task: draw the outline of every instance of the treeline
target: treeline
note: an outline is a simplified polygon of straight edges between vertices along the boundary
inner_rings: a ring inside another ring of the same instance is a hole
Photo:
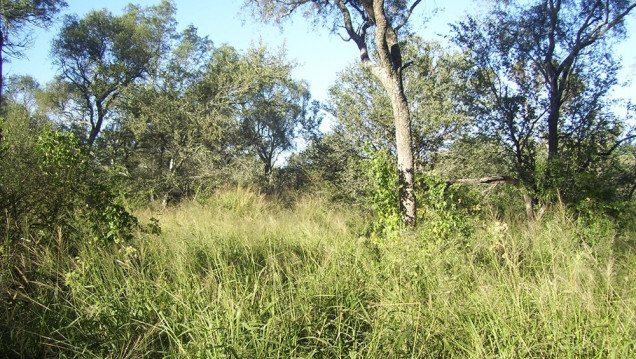
[[[447,46],[417,37],[406,25],[420,0],[245,0],[246,7],[266,20],[281,21],[296,12],[349,36],[361,52],[359,61],[340,72],[324,103],[313,102],[308,84],[294,77],[295,62],[281,50],[260,44],[245,50],[215,43],[192,26],[177,31],[174,2],[165,0],[152,7],[127,6],[119,16],[105,10],[64,18],[50,49],[59,76],[44,85],[29,76],[0,77],[0,337],[0,357],[349,357],[629,357],[634,347],[634,266],[636,159],[633,104],[613,98],[620,64],[610,51],[625,35],[624,19],[636,2],[613,0],[489,1],[489,11],[454,24]],[[61,0],[0,0],[0,53],[10,57],[19,54],[30,26],[50,26],[65,2]]]
[[[53,234],[62,227],[87,229],[74,221],[85,216],[95,221],[93,237],[115,237],[135,223],[122,206],[153,202],[166,206],[185,198],[205,197],[227,184],[251,186],[265,193],[291,197],[298,193],[319,191],[334,200],[371,204],[382,228],[400,223],[394,126],[391,100],[376,75],[363,63],[342,70],[325,103],[312,102],[308,84],[291,76],[295,65],[282,49],[270,49],[262,44],[241,52],[229,45],[216,45],[193,26],[177,32],[175,3],[164,1],[148,8],[130,5],[118,16],[105,9],[63,19],[60,32],[52,43],[52,57],[59,74],[55,80],[43,85],[27,75],[5,79],[0,140],[0,199],[3,210],[3,237],[14,240],[35,229]],[[559,200],[573,208],[592,207],[616,215],[632,202],[636,180],[636,149],[629,123],[633,107],[610,96],[617,79],[618,62],[611,54],[612,45],[624,35],[623,17],[631,8],[622,3],[612,3],[611,14],[617,21],[602,34],[588,31],[602,9],[567,2],[549,25],[549,8],[499,3],[484,17],[469,17],[454,26],[450,38],[457,46],[453,50],[404,31],[400,45],[404,90],[409,106],[417,190],[422,214],[427,210],[431,187],[445,189],[455,179],[494,176],[513,178],[514,187],[500,186],[492,204],[513,203],[532,220],[539,207]],[[318,130],[326,114],[333,125],[326,134]],[[487,201],[475,191],[474,201]]]

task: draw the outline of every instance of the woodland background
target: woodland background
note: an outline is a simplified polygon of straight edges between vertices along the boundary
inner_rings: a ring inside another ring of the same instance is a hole
[[[59,76],[43,85],[30,76],[2,76],[0,114],[0,356],[18,357],[631,357],[636,344],[635,268],[636,152],[632,102],[614,97],[620,63],[611,50],[626,36],[624,25],[636,4],[628,1],[489,1],[487,11],[453,24],[450,47],[421,37],[406,26],[396,28],[398,59],[392,58],[408,103],[417,223],[406,221],[400,204],[404,181],[399,174],[392,97],[365,58],[339,73],[326,101],[313,101],[307,82],[292,76],[296,65],[283,48],[270,48],[262,42],[242,52],[228,44],[218,46],[192,25],[177,32],[176,3],[164,0],[149,8],[130,4],[119,16],[105,9],[78,16],[56,16],[66,4],[58,0],[2,1],[1,53],[5,60],[21,55],[31,28],[62,24],[50,47]],[[358,30],[374,44],[376,20],[365,6],[369,1],[246,1],[245,6],[263,21],[283,21],[286,14],[300,11],[317,30],[346,34],[340,3],[363,25],[348,33],[354,42]],[[383,6],[390,22],[407,21],[420,2],[385,1]],[[382,62],[376,46],[369,46],[368,61]],[[325,117],[332,123],[328,130],[320,130]]]

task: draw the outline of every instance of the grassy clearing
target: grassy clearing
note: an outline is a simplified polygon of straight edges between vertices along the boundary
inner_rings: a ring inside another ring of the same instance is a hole
[[[366,220],[356,209],[335,207],[317,198],[304,198],[290,208],[241,188],[217,194],[204,203],[188,202],[159,214],[148,210],[138,213],[143,222],[152,216],[159,217],[162,235],[139,234],[132,243],[102,249],[86,244],[70,255],[62,234],[50,245],[26,242],[20,250],[3,245],[0,285],[1,293],[0,354],[7,356],[124,358],[147,357],[321,358],[448,357],[501,358],[534,357],[632,357],[636,343],[636,277],[633,233],[620,233],[609,220],[586,225],[572,220],[560,209],[553,210],[532,228],[509,220],[473,220],[471,235],[431,238],[425,224],[417,232],[404,232],[387,239],[363,238]]]

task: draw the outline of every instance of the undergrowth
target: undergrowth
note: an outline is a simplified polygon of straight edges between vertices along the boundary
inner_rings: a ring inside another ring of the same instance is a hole
[[[140,232],[130,242],[98,247],[85,244],[76,253],[68,254],[63,231],[52,241],[33,237],[0,247],[0,357],[30,357],[135,358],[141,357],[228,358],[396,358],[454,357],[493,358],[541,357],[549,358],[608,357],[624,358],[633,356],[636,342],[634,234],[603,218],[593,221],[580,221],[561,208],[552,208],[533,226],[512,218],[504,219],[484,214],[461,223],[463,230],[444,232],[443,239],[423,223],[418,230],[398,230],[382,241],[364,236],[369,221],[358,209],[330,204],[318,198],[305,198],[288,207],[250,191],[238,188],[218,193],[205,201],[184,203],[164,211],[141,210],[136,214],[142,223],[158,217],[161,230]]]

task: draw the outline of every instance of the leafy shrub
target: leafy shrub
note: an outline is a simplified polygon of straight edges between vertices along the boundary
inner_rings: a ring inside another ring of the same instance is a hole
[[[370,151],[366,150],[369,154],[368,165],[366,174],[368,179],[367,183],[369,195],[367,200],[370,207],[374,212],[376,219],[372,226],[373,233],[386,235],[402,227],[402,224],[399,203],[399,181],[393,156],[386,150]]]
[[[85,239],[98,241],[103,243],[125,241],[132,238],[133,229],[137,226],[137,220],[124,207],[117,203],[114,184],[110,182],[108,174],[97,166],[87,148],[71,133],[66,133],[46,128],[11,127],[9,122],[7,131],[2,141],[3,151],[2,155],[3,165],[0,171],[0,202],[4,211],[4,225],[0,230],[3,237],[10,242],[14,242],[21,238],[53,239],[62,237],[72,242]],[[35,136],[28,131],[36,132]]]
[[[418,213],[419,231],[428,239],[446,239],[450,236],[456,234],[468,236],[472,230],[473,218],[477,216],[481,210],[481,205],[470,188],[456,184],[451,185],[433,176],[423,175],[417,179],[418,187],[417,195],[419,208]]]
[[[457,185],[450,185],[441,179],[428,175],[420,175],[417,179],[416,191],[418,203],[418,230],[428,239],[445,239],[457,233],[468,236],[472,228],[472,218],[476,216],[481,209],[477,196],[469,188]],[[397,173],[395,169],[394,157],[386,150],[370,151],[367,161],[367,202],[375,215],[375,220],[372,225],[372,233],[386,237],[403,227],[399,205],[399,182]]]

